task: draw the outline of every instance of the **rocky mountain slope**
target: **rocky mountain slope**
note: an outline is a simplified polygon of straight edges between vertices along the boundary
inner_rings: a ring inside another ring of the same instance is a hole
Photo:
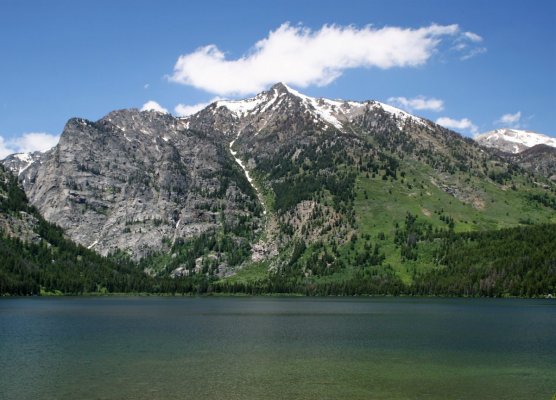
[[[310,98],[280,83],[252,98],[235,101],[218,101],[186,119],[150,111],[124,110],[114,112],[95,122],[78,119],[69,120],[58,145],[25,167],[12,158],[5,163],[17,174],[30,200],[46,219],[60,225],[71,239],[103,254],[123,251],[151,273],[176,277],[237,275],[232,279],[261,279],[270,273],[286,286],[358,279],[376,288],[394,288],[410,283],[423,273],[438,267],[431,245],[452,232],[482,231],[542,222],[556,222],[554,184],[533,172],[528,172],[496,152],[433,123],[377,101],[360,102]]]
[[[122,249],[136,259],[171,246],[176,240],[198,235],[226,224],[248,223],[255,230],[261,210],[253,191],[242,172],[229,153],[227,144],[216,135],[209,136],[197,131],[188,129],[188,123],[165,114],[132,110],[114,111],[97,122],[74,118],[66,124],[58,145],[24,168],[14,163],[13,157],[5,164],[13,170],[19,171],[19,178],[31,202],[47,220],[57,223],[76,242],[105,255]]]
[[[40,165],[43,159],[45,159],[45,152],[41,152],[37,151],[32,153],[20,153],[12,154],[5,158],[2,162],[3,165],[16,176],[21,176],[32,164],[35,169]]]
[[[539,144],[511,156],[506,156],[508,159],[529,171],[533,171],[538,174],[548,177],[551,181],[556,182],[556,148],[545,144]]]
[[[0,295],[30,295],[70,293],[74,294],[91,293],[128,292],[152,292],[191,291],[189,282],[182,282],[169,278],[163,279],[150,277],[141,270],[135,264],[124,258],[104,257],[93,251],[78,245],[66,238],[62,229],[44,220],[35,208],[30,205],[15,176],[0,165],[0,254],[2,258],[0,264]]]
[[[24,242],[41,243],[41,238],[37,231],[38,221],[37,217],[28,204],[24,193],[18,186],[17,179],[6,170],[4,166],[0,165],[0,231],[3,236],[18,239]]]
[[[528,131],[512,129],[498,129],[478,136],[474,139],[482,145],[500,151],[499,156],[514,164],[518,165],[528,171],[545,176],[553,181],[556,181],[556,139],[548,136]]]

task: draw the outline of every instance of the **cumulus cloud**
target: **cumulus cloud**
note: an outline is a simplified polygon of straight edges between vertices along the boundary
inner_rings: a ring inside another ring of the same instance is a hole
[[[499,119],[495,121],[495,124],[505,125],[506,127],[517,128],[519,127],[521,118],[521,112],[519,111],[514,114],[510,114],[510,113],[502,115]]]
[[[439,99],[433,98],[427,98],[423,96],[418,96],[414,98],[398,97],[390,97],[387,101],[391,104],[407,110],[407,111],[420,110],[428,110],[438,112],[443,110],[444,106],[444,101]]]
[[[174,111],[177,116],[184,117],[194,114],[199,111],[203,109],[212,103],[216,101],[221,99],[220,97],[216,97],[211,100],[207,102],[198,103],[193,105],[179,104],[174,108]]]
[[[472,123],[472,121],[467,118],[463,118],[458,120],[447,117],[441,117],[436,120],[436,123],[446,128],[461,131],[468,132],[474,135],[478,134],[478,127]]]
[[[32,132],[30,133],[26,133],[18,137],[6,140],[0,135],[0,160],[11,154],[16,153],[26,153],[38,151],[45,151],[50,149],[56,145],[59,140],[59,136],[41,132]]]
[[[168,113],[168,110],[155,101],[151,100],[147,102],[142,106],[141,111],[155,111],[163,113]]]
[[[167,78],[171,81],[191,86],[220,95],[245,95],[258,92],[277,82],[283,82],[302,87],[313,85],[325,86],[338,78],[346,69],[365,67],[387,69],[397,67],[414,67],[424,65],[439,48],[442,42],[450,40],[452,44],[456,41],[473,42],[475,38],[471,32],[462,33],[458,25],[432,25],[416,29],[397,27],[385,27],[377,29],[371,26],[360,28],[349,26],[325,25],[317,31],[300,26],[295,26],[285,23],[266,37],[258,41],[248,53],[236,59],[227,59],[225,53],[213,44],[201,47],[191,53],[180,56],[175,64],[173,74]]]

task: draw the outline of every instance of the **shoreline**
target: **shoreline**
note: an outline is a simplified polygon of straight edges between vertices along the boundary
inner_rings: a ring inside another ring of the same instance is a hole
[[[179,298],[194,298],[227,297],[234,298],[249,297],[256,298],[254,297],[266,298],[271,297],[280,298],[374,298],[386,298],[439,299],[521,299],[525,300],[530,299],[535,299],[556,300],[556,296],[550,295],[532,297],[512,296],[460,296],[438,295],[408,295],[374,294],[348,295],[317,295],[313,296],[304,294],[294,293],[265,293],[259,294],[237,293],[155,293],[133,292],[135,293],[94,293],[72,294],[63,294],[47,293],[39,295],[29,295],[25,296],[17,295],[0,295],[0,299],[9,298],[78,298],[123,297],[153,297],[168,298],[172,297]]]

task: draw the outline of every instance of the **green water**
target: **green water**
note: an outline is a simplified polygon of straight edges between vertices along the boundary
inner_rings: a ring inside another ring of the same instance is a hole
[[[556,390],[556,301],[546,300],[415,299],[391,298],[367,299],[339,298],[34,298],[32,299],[0,299],[0,399],[444,399],[551,399]]]

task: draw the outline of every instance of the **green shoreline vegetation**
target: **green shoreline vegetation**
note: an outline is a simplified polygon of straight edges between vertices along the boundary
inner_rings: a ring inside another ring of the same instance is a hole
[[[439,260],[438,266],[425,272],[416,274],[411,284],[405,284],[394,272],[374,267],[348,268],[335,276],[299,278],[299,276],[270,273],[259,265],[253,265],[239,272],[237,276],[220,279],[199,275],[175,278],[147,276],[134,263],[122,257],[104,257],[60,237],[55,250],[47,246],[24,243],[17,239],[3,237],[0,241],[0,253],[4,256],[0,273],[0,292],[4,295],[113,295],[117,294],[174,295],[242,295],[264,295],[269,294],[323,296],[344,295],[348,296],[361,295],[495,297],[544,297],[556,293],[556,247],[554,243],[556,224],[510,228],[496,231],[453,234],[443,239],[419,242],[417,252],[434,252]],[[52,232],[45,231],[45,236],[51,238],[60,230],[53,228]],[[241,278],[251,269],[258,271],[246,279]]]
[[[348,171],[354,161],[333,146],[326,151],[310,156],[316,160],[302,176],[312,184],[299,180],[299,191],[290,191],[286,186],[277,184],[272,187],[275,197],[270,211],[278,220],[278,231],[271,236],[283,246],[276,257],[256,263],[250,262],[250,244],[256,241],[251,220],[247,217],[234,224],[227,223],[223,215],[223,229],[174,243],[170,252],[155,254],[135,263],[123,252],[104,257],[66,238],[62,229],[46,221],[28,201],[16,178],[2,168],[0,175],[0,242],[0,295],[105,295],[114,293],[161,295],[273,294],[319,296],[392,295],[396,296],[541,297],[556,294],[556,216],[554,195],[546,193],[541,197],[534,185],[516,176],[514,181],[523,187],[524,193],[495,191],[492,182],[482,188],[495,206],[480,210],[458,201],[428,182],[428,170],[412,170],[409,164],[402,169],[389,158],[383,164],[360,166],[359,176],[345,171],[342,179],[319,175],[319,171],[336,169]],[[301,200],[315,203],[309,226],[294,234],[295,228],[284,217]],[[287,178],[299,166],[275,162],[260,166],[263,172]],[[216,276],[221,260],[236,271],[235,275],[223,279]],[[186,266],[188,276],[171,277],[172,270]],[[30,228],[12,221],[33,221]],[[339,232],[346,235],[343,242],[336,239]],[[336,217],[337,226],[325,225]],[[320,235],[320,240],[311,239],[311,235]],[[517,227],[519,214],[523,220]]]

